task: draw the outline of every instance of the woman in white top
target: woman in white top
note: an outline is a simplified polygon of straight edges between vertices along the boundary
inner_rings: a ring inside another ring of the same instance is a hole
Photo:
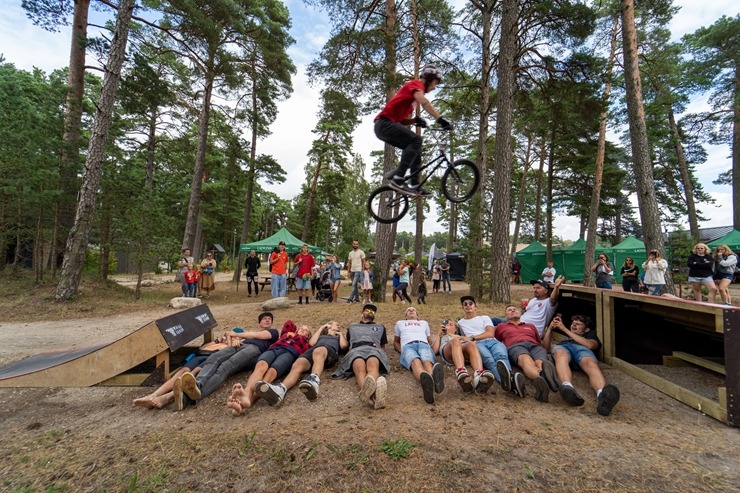
[[[643,282],[648,289],[651,295],[659,296],[665,284],[665,275],[668,265],[667,261],[661,258],[660,253],[656,250],[651,250],[647,259],[642,265],[645,274]]]

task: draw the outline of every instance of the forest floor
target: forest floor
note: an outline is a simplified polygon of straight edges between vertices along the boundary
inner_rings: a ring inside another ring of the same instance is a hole
[[[608,381],[620,387],[622,399],[608,418],[595,413],[595,399],[583,374],[577,373],[573,382],[587,401],[581,408],[568,407],[557,394],[547,404],[536,402],[531,393],[522,400],[495,388],[486,396],[462,394],[449,367],[445,373],[446,388],[434,405],[424,404],[419,385],[399,363],[399,355],[389,346],[390,363],[388,408],[376,411],[359,403],[354,381],[333,381],[324,372],[319,400],[309,403],[298,390],[289,392],[284,406],[276,409],[261,401],[243,416],[233,417],[224,406],[231,384],[245,380],[243,375],[235,376],[213,395],[178,413],[171,406],[157,412],[132,406],[132,400],[151,391],[148,387],[0,388],[0,492],[72,491],[187,492],[327,491],[356,492],[495,491],[682,491],[740,491],[740,433],[608,366],[601,365]],[[154,279],[139,301],[134,299],[129,277],[118,277],[119,284],[84,281],[80,297],[60,305],[53,301],[54,284],[34,285],[17,275],[5,284],[7,291],[0,303],[0,365],[45,351],[84,347],[116,339],[150,321],[173,313],[166,303],[180,291],[170,275]],[[208,304],[219,325],[216,332],[238,327],[253,328],[262,303],[270,293],[248,298],[243,281],[237,290],[229,275],[220,274]],[[275,312],[276,326],[288,319],[315,327],[333,318],[345,326],[359,319],[360,305],[315,302]],[[467,293],[467,285],[453,281],[453,294],[430,294],[419,312],[434,328],[444,318],[461,316],[459,295]],[[394,322],[403,316],[403,304],[380,303],[377,320],[385,324],[391,339]],[[479,313],[502,314],[504,305],[479,303]],[[530,296],[530,286],[512,286],[512,300]],[[340,293],[346,297],[350,289],[344,282]],[[733,286],[736,299],[740,299],[740,290]]]

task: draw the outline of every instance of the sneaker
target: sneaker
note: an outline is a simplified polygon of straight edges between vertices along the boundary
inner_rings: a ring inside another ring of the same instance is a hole
[[[381,409],[386,407],[387,389],[387,382],[384,376],[380,376],[375,384],[376,384],[375,397],[374,403],[373,405],[374,409]]]
[[[456,376],[458,383],[462,389],[466,393],[470,393],[474,391],[474,387],[472,383],[472,378],[468,372],[465,368],[461,368],[456,371]]]
[[[299,389],[305,396],[309,401],[313,401],[317,399],[319,392],[320,380],[318,376],[314,374],[310,375],[299,383]]]
[[[512,390],[514,394],[520,397],[525,397],[525,392],[526,388],[525,383],[525,378],[523,374],[519,372],[515,372],[512,377]]]
[[[184,393],[191,399],[195,402],[201,398],[201,392],[198,386],[195,378],[192,373],[187,372],[182,375],[181,380],[181,388]]]
[[[552,392],[557,392],[560,388],[560,382],[557,377],[554,365],[548,360],[544,360],[542,365],[542,369],[541,374],[544,378]]]
[[[283,403],[284,398],[287,391],[283,385],[281,384],[274,385],[263,381],[258,381],[256,387],[256,393],[267,401],[270,406],[276,407],[280,407]]]
[[[435,400],[434,390],[435,383],[433,378],[431,374],[423,370],[420,374],[420,382],[423,392],[423,396],[426,403],[430,404],[434,404]]]
[[[508,367],[501,359],[496,362],[496,369],[499,374],[501,380],[500,381],[502,389],[507,393],[512,391],[512,378],[511,373]]]
[[[422,188],[418,184],[416,185],[408,185],[407,190],[407,192],[409,192],[416,196],[418,196],[422,198],[428,198],[432,196],[433,194],[427,190]]]
[[[475,388],[475,392],[479,394],[486,394],[495,381],[494,375],[488,370],[484,370],[479,376],[479,380]]]
[[[564,401],[568,404],[572,406],[581,406],[584,404],[584,400],[577,392],[572,386],[567,385],[563,385],[560,389],[560,394]]]
[[[369,403],[372,396],[375,393],[377,384],[373,376],[368,375],[365,379],[359,394],[359,398],[361,402],[365,403]]]
[[[608,416],[612,411],[614,407],[618,402],[620,398],[620,391],[615,385],[607,384],[602,390],[598,397],[597,412],[603,416]]]
[[[444,368],[441,363],[436,362],[433,366],[432,371],[432,375],[434,382],[434,391],[437,393],[441,393],[444,389]]]
[[[183,393],[182,388],[182,381],[180,377],[175,379],[173,386],[173,391],[175,406],[176,411],[182,411],[185,406]]]
[[[403,181],[404,178],[402,174],[400,174],[400,171],[396,168],[384,174],[384,178],[388,180],[399,180]]]
[[[542,376],[539,376],[533,380],[533,382],[535,389],[535,399],[540,402],[548,402],[550,389],[546,381]]]
[[[401,193],[408,194],[410,191],[406,188],[404,178],[396,176],[392,179],[390,179],[388,183],[389,187]]]

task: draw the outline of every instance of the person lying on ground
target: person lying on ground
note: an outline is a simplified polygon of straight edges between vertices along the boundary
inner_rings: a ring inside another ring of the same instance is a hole
[[[514,361],[523,371],[525,376],[532,380],[535,388],[535,399],[541,402],[548,402],[550,390],[557,392],[560,385],[556,378],[554,365],[547,358],[547,350],[542,345],[537,329],[533,324],[522,322],[520,309],[514,305],[508,305],[505,310],[507,321],[497,325],[495,331],[495,337],[507,346],[509,361]]]
[[[337,322],[333,321],[322,326],[311,338],[309,342],[310,348],[299,356],[292,365],[290,372],[279,384],[274,384],[265,382],[257,386],[257,394],[264,399],[272,406],[279,407],[283,404],[287,392],[297,384],[299,388],[309,401],[314,401],[319,397],[320,376],[325,368],[332,368],[338,362],[340,353],[346,351],[349,345]],[[298,383],[302,375],[310,370],[309,376]]]
[[[226,379],[238,373],[252,370],[261,354],[265,352],[270,346],[278,340],[279,332],[273,328],[273,314],[269,312],[262,312],[258,317],[258,330],[250,331],[236,330],[225,333],[225,337],[228,347],[211,355],[203,365],[198,375],[188,371],[182,375],[180,385],[174,388],[181,388],[186,397],[176,396],[176,404],[188,405],[208,396],[221,386]]]
[[[375,409],[380,409],[386,407],[387,389],[387,383],[384,375],[390,371],[390,362],[385,351],[387,340],[386,330],[384,324],[375,323],[376,305],[368,303],[363,306],[361,322],[349,325],[346,338],[349,344],[349,352],[343,359],[339,367],[332,375],[332,379],[356,377],[356,384],[359,390],[359,398],[362,403],[370,405]]]
[[[133,405],[147,408],[148,409],[161,409],[176,399],[176,393],[182,396],[181,390],[176,386],[180,384],[180,377],[186,373],[198,374],[209,357],[228,347],[226,343],[220,341],[207,343],[199,347],[195,353],[191,353],[183,362],[182,366],[174,375],[152,393],[144,397],[138,398],[133,400]],[[182,411],[182,406],[177,409]]]
[[[401,355],[400,362],[403,367],[410,371],[421,386],[424,400],[429,404],[435,404],[435,393],[441,393],[444,388],[444,367],[436,361],[435,353],[432,349],[432,338],[428,322],[419,319],[417,310],[413,307],[408,307],[405,312],[405,320],[400,320],[396,323],[394,333],[394,348]]]
[[[231,395],[227,398],[227,405],[232,411],[233,416],[237,416],[252,406],[259,397],[256,391],[257,386],[265,383],[269,383],[287,374],[296,358],[308,349],[311,332],[310,328],[304,325],[297,329],[294,323],[288,319],[284,325],[279,338],[259,358],[252,373],[249,377],[245,387],[238,383],[233,386]]]
[[[471,393],[476,390],[480,393],[486,393],[495,380],[492,373],[484,369],[480,352],[477,345],[458,333],[458,327],[454,320],[447,319],[442,322],[440,330],[432,345],[432,350],[439,353],[446,365],[453,365],[456,369],[456,379],[464,393]],[[467,360],[473,369],[472,375],[467,369],[465,365]],[[519,374],[519,378],[523,379],[523,375]],[[482,379],[485,383],[481,384]]]
[[[556,316],[546,329],[543,345],[546,349],[551,349],[553,332],[558,331],[564,334],[567,338],[558,342],[552,347],[551,351],[555,364],[557,376],[561,381],[560,394],[564,401],[572,406],[580,406],[584,404],[584,399],[580,396],[571,383],[573,369],[581,369],[588,376],[589,382],[597,397],[597,411],[600,415],[608,416],[620,399],[620,391],[615,385],[607,383],[598,363],[595,353],[600,344],[596,331],[592,329],[592,318],[582,315],[573,315],[570,328],[565,326],[560,315]]]

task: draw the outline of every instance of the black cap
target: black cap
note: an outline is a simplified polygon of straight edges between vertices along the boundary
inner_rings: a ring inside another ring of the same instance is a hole
[[[473,302],[475,304],[476,302],[474,297],[470,295],[465,295],[461,297],[460,298],[460,303],[462,304],[464,301],[469,300]]]
[[[534,285],[539,284],[545,288],[549,290],[552,289],[552,285],[548,282],[539,279],[531,281],[530,280],[530,284]]]
[[[269,316],[273,321],[274,319],[274,317],[272,313],[270,312],[263,312],[259,314],[258,319],[258,323],[265,317]]]
[[[280,241],[278,244],[278,245],[282,245],[284,246],[286,245],[284,241]]]
[[[375,313],[377,312],[377,306],[373,304],[369,303],[363,306],[363,312],[366,310],[370,310]]]

